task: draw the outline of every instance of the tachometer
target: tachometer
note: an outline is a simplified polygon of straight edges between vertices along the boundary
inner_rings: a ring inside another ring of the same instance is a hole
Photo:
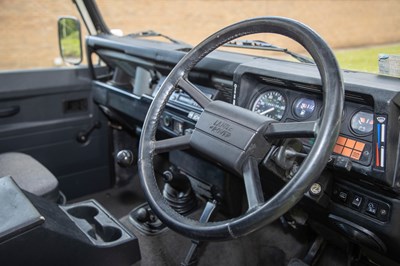
[[[264,115],[270,118],[280,121],[282,118],[285,112],[286,108],[286,102],[285,98],[280,92],[273,90],[269,90],[260,95],[255,101],[252,107],[252,111],[256,112],[261,115]]]
[[[361,135],[365,135],[371,133],[373,129],[374,120],[373,113],[370,111],[358,111],[358,112],[354,114],[351,120],[351,128],[354,132],[355,133]]]

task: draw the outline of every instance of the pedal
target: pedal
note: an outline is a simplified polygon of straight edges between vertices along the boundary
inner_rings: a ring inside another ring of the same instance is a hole
[[[317,256],[317,255],[322,248],[324,246],[325,242],[324,238],[322,236],[318,236],[313,243],[309,250],[307,254],[304,258],[303,261],[307,264],[305,265],[309,264],[311,265]]]
[[[192,240],[192,242],[188,252],[184,260],[181,264],[181,266],[192,266],[197,265],[198,261],[199,253],[199,249],[204,246],[204,242],[195,240]],[[217,202],[215,200],[212,202],[207,202],[199,220],[202,224],[208,222],[215,211],[217,206]]]

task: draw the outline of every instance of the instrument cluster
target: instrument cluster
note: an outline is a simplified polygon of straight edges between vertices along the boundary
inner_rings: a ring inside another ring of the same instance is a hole
[[[258,114],[263,115],[281,122],[300,121],[312,121],[317,119],[323,115],[322,95],[318,94],[308,93],[281,87],[271,85],[257,86],[257,92],[249,99],[248,108]],[[340,136],[334,150],[334,154],[346,157],[354,161],[363,165],[370,165],[372,157],[373,137],[375,116],[371,107],[358,103],[346,101],[344,106],[341,124]],[[314,139],[301,139],[304,145],[310,147],[313,145]]]
[[[267,87],[258,94],[252,102],[250,109],[257,113],[279,121],[293,120],[300,121],[313,120],[309,118],[317,118],[322,115],[322,99],[314,96],[296,95],[289,94],[283,90],[271,89]],[[362,107],[358,110],[350,107],[345,106],[343,117],[344,120],[346,116],[346,112],[351,112],[349,123],[348,125],[353,135],[363,137],[372,133],[374,126],[374,115],[372,111],[366,107]]]

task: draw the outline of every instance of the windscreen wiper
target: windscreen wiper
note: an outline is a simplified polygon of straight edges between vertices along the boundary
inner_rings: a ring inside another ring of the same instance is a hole
[[[176,40],[166,35],[156,32],[152,30],[147,30],[149,31],[144,31],[136,33],[128,34],[127,36],[135,38],[142,37],[162,37],[168,40],[173,43],[178,44],[182,44],[187,45],[187,44],[181,41]]]
[[[315,62],[311,59],[302,55],[292,52],[286,48],[282,48],[266,42],[257,40],[235,40],[228,42],[222,46],[229,47],[252,49],[263,50],[281,52],[285,53],[291,56],[299,61],[304,63],[315,64]]]

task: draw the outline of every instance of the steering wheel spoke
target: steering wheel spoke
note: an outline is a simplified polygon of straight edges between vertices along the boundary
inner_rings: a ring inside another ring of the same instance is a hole
[[[164,153],[175,150],[179,150],[188,149],[190,146],[190,140],[191,134],[187,134],[182,136],[156,141],[154,141],[154,150],[156,154]]]
[[[271,123],[267,128],[264,135],[268,138],[300,138],[313,137],[317,137],[318,133],[319,123],[319,119],[314,121],[297,122],[275,123]]]
[[[258,207],[264,203],[264,198],[261,183],[260,177],[258,169],[258,163],[255,159],[251,157],[245,163],[243,169],[243,175],[246,192],[248,204],[248,211]]]
[[[203,93],[193,84],[184,77],[181,77],[179,80],[177,85],[181,88],[187,93],[203,108],[205,108],[212,100],[209,98]]]

